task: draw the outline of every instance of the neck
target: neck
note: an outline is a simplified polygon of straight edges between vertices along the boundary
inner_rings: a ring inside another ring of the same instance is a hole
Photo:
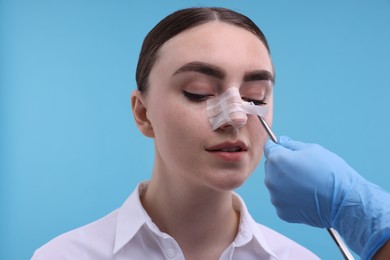
[[[184,185],[181,183],[174,183],[164,176],[164,178],[159,178],[159,174],[154,173],[146,193],[142,199],[142,204],[156,225],[164,232],[170,235],[177,241],[184,253],[187,260],[193,257],[206,256],[209,260],[211,255],[217,259],[220,255],[231,243],[234,239],[237,233],[239,220],[239,215],[233,208],[231,191],[219,191],[208,188],[196,186]]]

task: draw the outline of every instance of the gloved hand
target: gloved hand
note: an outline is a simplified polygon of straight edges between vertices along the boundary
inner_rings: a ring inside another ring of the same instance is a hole
[[[268,141],[265,145],[265,183],[271,195],[271,200],[277,211],[278,216],[287,222],[302,223],[317,227],[326,228],[332,227],[337,230],[349,246],[364,259],[369,259],[390,237],[390,194],[364,179],[341,158],[335,154],[316,144],[308,144],[292,140],[287,137],[279,137],[278,144]]]

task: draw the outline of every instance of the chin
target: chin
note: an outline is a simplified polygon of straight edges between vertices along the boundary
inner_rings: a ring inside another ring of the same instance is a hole
[[[249,176],[243,177],[243,175],[238,175],[240,176],[228,176],[223,178],[223,180],[219,180],[217,184],[216,182],[214,186],[215,187],[219,190],[224,191],[230,191],[235,189],[239,187],[243,184],[244,184],[246,180]]]

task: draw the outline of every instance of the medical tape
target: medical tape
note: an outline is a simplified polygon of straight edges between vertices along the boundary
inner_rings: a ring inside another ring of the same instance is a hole
[[[213,98],[207,99],[207,112],[208,118],[213,130],[218,129],[221,125],[229,124],[236,128],[239,128],[243,126],[247,123],[247,114],[252,114],[257,115],[263,117],[268,113],[268,108],[254,105],[253,103],[247,102],[242,99],[239,92],[238,88],[231,87],[222,94]]]

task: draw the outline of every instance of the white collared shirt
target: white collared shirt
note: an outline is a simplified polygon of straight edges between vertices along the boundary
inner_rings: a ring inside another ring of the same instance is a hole
[[[172,237],[158,229],[142,206],[139,196],[144,193],[149,183],[145,182],[139,185],[122,206],[106,216],[92,223],[61,235],[50,241],[40,248],[36,250],[32,258],[34,260],[72,260],[77,259],[88,260],[113,259],[117,260],[132,259],[136,260],[155,259],[184,260],[183,253],[178,244]],[[249,213],[244,202],[238,195],[234,193],[233,200],[233,206],[240,211],[240,222],[239,231],[235,239],[219,258],[221,260],[242,259],[246,260],[271,259],[319,259],[313,253],[282,235],[266,227],[255,222]]]

